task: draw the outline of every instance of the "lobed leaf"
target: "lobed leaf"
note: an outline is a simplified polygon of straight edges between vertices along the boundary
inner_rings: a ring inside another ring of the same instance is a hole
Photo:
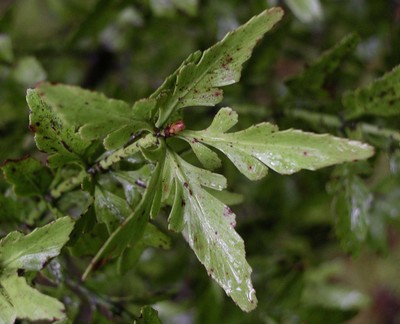
[[[0,280],[1,287],[0,294],[0,322],[10,324],[14,323],[16,319],[28,319],[31,321],[45,320],[50,321],[60,320],[65,318],[65,309],[63,304],[54,298],[43,294],[28,285],[24,277],[18,277],[16,273],[13,275],[7,276],[1,275]]]
[[[135,209],[112,233],[93,259],[82,276],[83,280],[87,278],[91,271],[100,263],[104,262],[113,257],[118,256],[129,246],[133,247],[141,241],[145,232],[146,227],[148,223],[152,208],[154,204],[158,205],[158,202],[155,201],[157,197],[156,193],[159,185],[164,164],[164,157],[163,146],[159,150],[159,160],[145,191],[142,199]]]
[[[385,116],[383,117],[398,115],[400,114],[400,66],[397,66],[391,71],[387,73],[381,78],[376,80],[367,86],[353,91],[349,91],[345,93],[342,99],[342,103],[346,109],[345,114],[346,118],[356,118],[363,115]]]
[[[164,93],[168,97],[158,104],[159,110],[159,116],[156,126],[159,127],[165,124],[168,119],[175,110],[189,106],[213,106],[222,100],[222,91],[219,87],[226,86],[238,82],[240,78],[243,63],[248,60],[256,44],[266,32],[272,28],[283,17],[283,12],[281,8],[271,8],[254,17],[245,24],[233,31],[229,33],[219,42],[207,50],[201,55],[197,52],[189,58],[164,86]]]
[[[213,188],[221,190],[226,186],[225,178],[221,176],[193,166],[186,162],[172,151],[168,151],[166,159],[163,177],[163,189],[164,197],[168,197],[174,192],[173,206],[169,218],[170,229],[183,230],[185,237],[199,260],[206,268],[208,273],[238,305],[243,311],[250,311],[256,307],[257,301],[250,277],[251,269],[246,260],[243,239],[234,231],[235,221],[235,215],[230,208],[206,191],[203,187]]]
[[[15,193],[20,196],[34,196],[43,197],[48,190],[52,179],[52,173],[38,161],[30,156],[19,160],[8,160],[2,167],[3,172],[7,181],[13,185]]]
[[[58,255],[61,249],[68,240],[74,224],[73,220],[69,217],[63,217],[45,226],[36,229],[28,235],[24,235],[18,232],[11,232],[7,236],[0,240],[0,264],[2,270],[0,276],[0,317],[1,323],[13,323],[17,319],[28,319],[32,321],[41,320],[53,320],[65,318],[65,312],[64,305],[54,298],[44,295],[28,285],[24,277],[19,277],[16,270],[21,269],[32,271],[39,271],[49,259]]]
[[[36,90],[29,89],[27,93],[27,102],[31,110],[30,117],[30,128],[35,134],[35,139],[37,147],[42,151],[49,154],[48,161],[49,165],[55,168],[73,162],[83,165],[85,161],[84,155],[86,150],[89,146],[90,142],[83,140],[75,131],[74,127],[68,126],[59,118],[59,114],[53,110],[51,106],[40,97],[40,93]]]
[[[202,131],[192,131],[186,130],[180,133],[179,137],[189,142],[195,141],[209,145],[221,151],[235,164],[239,171],[252,180],[260,179],[266,175],[268,167],[281,174],[291,174],[302,169],[315,170],[319,168],[339,163],[364,159],[372,156],[374,152],[373,147],[360,142],[336,137],[327,134],[323,135],[309,133],[291,129],[279,132],[277,127],[269,123],[261,123],[244,130],[232,133],[219,133],[222,129],[219,125],[227,125],[224,130],[232,126],[237,119],[236,113],[230,108],[222,108],[215,117],[210,127]]]
[[[0,263],[3,269],[24,269],[30,271],[39,271],[49,259],[58,255],[61,249],[68,240],[71,232],[73,228],[74,222],[70,217],[63,217],[45,226],[36,229],[28,235],[24,235],[18,232],[10,232],[7,236],[0,240]]]
[[[74,129],[78,130],[83,140],[88,141],[105,139],[104,144],[107,149],[115,149],[120,147],[128,141],[131,136],[143,129],[149,129],[149,125],[143,117],[143,110],[151,110],[156,103],[149,99],[140,101],[141,108],[131,107],[123,101],[114,99],[110,99],[99,93],[68,85],[52,85],[48,83],[41,83],[35,90],[41,95],[42,99],[51,109],[55,113],[63,119],[61,120]],[[140,113],[136,113],[139,109]]]

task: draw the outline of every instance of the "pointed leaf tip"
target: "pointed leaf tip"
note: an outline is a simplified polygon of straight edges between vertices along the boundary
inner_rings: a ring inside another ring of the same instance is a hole
[[[224,177],[193,166],[185,161],[173,152],[168,151],[163,179],[163,187],[167,187],[169,192],[174,188],[170,186],[170,179],[175,179],[175,197],[169,220],[170,224],[174,229],[183,230],[184,235],[199,260],[205,267],[208,273],[225,291],[242,310],[251,311],[256,307],[257,301],[250,277],[252,270],[245,258],[244,242],[234,229],[236,223],[234,214],[231,209],[204,189],[206,187],[223,189],[226,185]]]
[[[193,139],[197,139],[200,143],[214,147],[223,153],[235,164],[239,171],[251,180],[256,180],[266,176],[268,168],[282,174],[292,174],[302,169],[313,170],[328,166],[345,162],[352,162],[371,157],[374,153],[374,148],[367,144],[326,134],[317,134],[291,129],[279,131],[277,127],[269,123],[261,123],[237,132],[228,133],[224,132],[233,125],[229,108],[222,108],[215,117],[210,127],[202,131],[194,131],[186,130],[180,134],[180,138],[184,139],[190,143]]]
[[[271,29],[283,16],[283,10],[277,7],[265,11],[249,20],[248,22],[227,34],[223,39],[202,53],[190,56],[173,75],[170,76],[162,86],[162,90],[158,89],[155,95],[158,99],[159,116],[156,126],[160,127],[164,125],[175,110],[190,106],[213,106],[221,101],[223,97],[223,93],[220,87],[230,85],[239,81],[243,65],[250,57],[254,48],[263,35]]]

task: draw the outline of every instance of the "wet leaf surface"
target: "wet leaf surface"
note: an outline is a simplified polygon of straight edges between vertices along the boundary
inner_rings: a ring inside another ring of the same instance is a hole
[[[321,135],[291,129],[279,132],[277,126],[267,123],[258,124],[242,131],[231,133],[223,133],[235,124],[237,120],[237,114],[230,108],[222,108],[215,117],[210,127],[202,131],[191,131],[187,130],[181,133],[179,137],[189,142],[199,142],[212,146],[224,153],[235,165],[241,172],[251,180],[258,180],[267,174],[268,167],[281,174],[291,174],[302,169],[313,170],[338,163],[354,161],[367,158],[373,155],[374,151],[373,147],[360,142],[332,136],[327,134]]]
[[[175,198],[169,219],[171,228],[175,230],[183,230],[183,234],[199,260],[205,267],[209,275],[217,282],[242,310],[250,311],[256,307],[257,301],[250,277],[251,269],[247,262],[245,257],[244,242],[234,229],[236,224],[235,215],[230,208],[206,191],[203,187],[222,190],[226,185],[226,180],[222,176],[193,166],[186,162],[172,151],[168,151],[163,182],[163,191],[166,198],[174,191]]]
[[[159,106],[159,117],[156,126],[161,127],[173,112],[178,109],[190,106],[213,106],[221,101],[223,97],[223,92],[219,87],[230,85],[239,81],[243,63],[248,60],[255,46],[262,36],[274,26],[283,17],[283,10],[280,8],[273,8],[259,14],[237,29],[227,34],[224,39],[201,54],[197,52],[188,59],[180,68],[170,80],[163,90],[163,95],[168,94],[168,99]]]
[[[65,318],[65,314],[64,305],[56,299],[43,294],[28,285],[24,277],[18,275],[22,270],[33,271],[39,271],[49,259],[58,255],[62,247],[68,240],[74,224],[72,219],[68,217],[64,217],[43,227],[38,228],[26,236],[18,232],[12,232],[0,241],[0,264],[2,269],[0,277],[0,318],[3,323],[13,323],[16,318],[26,318],[32,320],[52,320]]]

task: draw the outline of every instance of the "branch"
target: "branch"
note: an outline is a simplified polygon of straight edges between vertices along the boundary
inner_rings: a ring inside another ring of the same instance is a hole
[[[50,195],[50,199],[57,199],[63,194],[77,187],[83,182],[85,178],[107,170],[114,164],[138,152],[142,149],[149,148],[153,146],[158,145],[158,139],[152,134],[148,134],[148,135],[127,146],[115,151],[109,155],[97,162],[87,170],[83,170],[76,175],[76,176],[66,180],[58,185],[57,187],[51,190]]]

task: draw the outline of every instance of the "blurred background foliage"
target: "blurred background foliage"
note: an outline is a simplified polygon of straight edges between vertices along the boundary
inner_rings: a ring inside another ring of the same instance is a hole
[[[32,133],[28,130],[28,109],[25,100],[26,89],[43,80],[79,85],[131,103],[152,93],[171,72],[193,51],[206,49],[231,30],[268,7],[279,5],[286,9],[284,21],[261,41],[246,66],[240,84],[226,88],[223,105],[230,105],[240,113],[240,129],[261,121],[275,122],[281,129],[294,128],[363,140],[376,146],[376,156],[367,162],[286,176],[270,173],[263,181],[249,182],[226,160],[222,172],[228,178],[229,190],[243,195],[242,203],[233,207],[238,216],[238,231],[244,240],[259,302],[258,308],[250,314],[242,313],[208,277],[182,238],[173,235],[172,249],[168,251],[147,248],[136,267],[120,277],[111,265],[82,287],[78,279],[82,267],[78,257],[66,257],[50,264],[46,273],[36,278],[37,286],[65,303],[71,317],[77,322],[130,322],[143,304],[153,304],[164,323],[342,323],[400,323],[400,286],[398,278],[400,267],[399,221],[400,213],[400,186],[399,117],[367,116],[348,122],[343,117],[342,93],[368,84],[400,63],[400,2],[396,0],[369,1],[365,0],[303,0],[299,1],[233,0],[85,0],[2,0],[0,7],[0,161],[17,158],[27,154],[41,155],[35,149]],[[216,109],[187,109],[184,116],[189,128],[200,129],[208,125]],[[334,66],[322,63],[308,79],[301,77],[305,67],[314,65],[325,51],[340,43]],[[20,210],[27,210],[14,225],[0,210],[1,234],[29,222],[29,202]],[[4,181],[0,179],[0,188],[5,195],[12,196]],[[389,135],[380,133],[380,129],[393,129]]]

